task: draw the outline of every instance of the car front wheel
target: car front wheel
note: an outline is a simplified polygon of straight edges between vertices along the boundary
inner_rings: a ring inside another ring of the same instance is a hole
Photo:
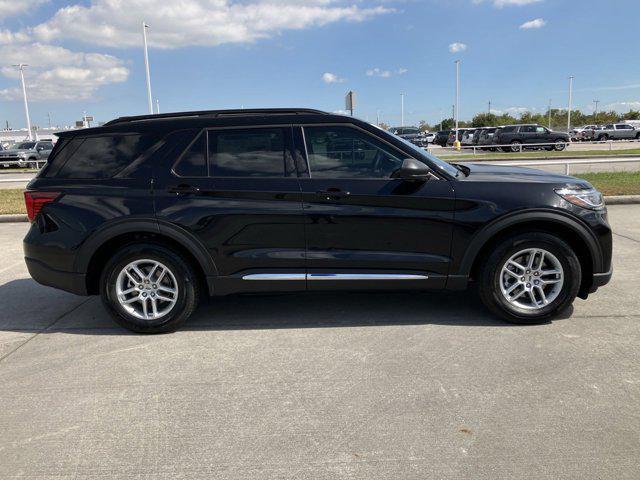
[[[512,323],[525,324],[541,323],[559,314],[572,304],[579,290],[581,277],[581,265],[576,255],[567,243],[554,235],[540,232],[534,232],[508,238],[499,243],[489,256],[481,271],[479,279],[479,291],[484,304],[494,313]]]
[[[137,243],[128,245],[118,250],[105,267],[102,273],[100,286],[102,301],[116,323],[130,330],[140,333],[161,333],[173,331],[180,327],[194,311],[197,306],[198,294],[198,284],[197,277],[189,263],[181,256],[162,245],[150,243]]]

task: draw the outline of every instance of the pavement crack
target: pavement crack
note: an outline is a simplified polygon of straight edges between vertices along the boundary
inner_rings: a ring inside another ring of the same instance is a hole
[[[0,359],[0,363],[30,342],[32,340],[42,333],[45,332],[54,326],[56,323],[67,315],[70,314],[91,300],[91,297],[89,297],[83,301],[69,310],[61,314],[57,317],[51,322],[43,328],[31,336],[15,348],[4,355]]]
[[[637,243],[640,243],[640,241],[631,237],[621,234],[614,232],[613,233],[614,235],[630,240]]]

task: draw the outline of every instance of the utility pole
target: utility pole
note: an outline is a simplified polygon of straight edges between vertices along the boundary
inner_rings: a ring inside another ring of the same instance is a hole
[[[570,76],[569,79],[569,101],[568,106],[567,127],[567,132],[571,132],[571,114],[572,106],[573,84],[574,76]]]
[[[160,108],[159,99],[156,98],[156,113],[159,114],[160,114]]]
[[[491,100],[489,100],[488,103],[488,115],[491,115]]]
[[[404,98],[405,94],[403,93],[400,94],[401,98],[401,125],[399,126],[404,126]]]
[[[153,104],[151,88],[150,72],[148,54],[148,49],[146,31],[149,26],[143,20],[142,24],[143,36],[144,58],[145,67],[146,73],[146,80],[148,100],[149,113],[153,115]]]
[[[455,114],[455,140],[454,144],[458,149],[460,144],[458,136],[459,124],[459,108],[460,74],[460,60],[455,60],[456,70],[456,91]]]
[[[378,110],[376,110],[376,125],[379,126],[380,126],[380,111]]]
[[[49,112],[47,113],[48,119],[48,125],[50,129],[52,128],[51,117],[51,113]]]
[[[442,109],[439,109],[440,121],[439,130],[442,131],[442,127],[443,117]]]
[[[548,127],[551,131],[551,113],[552,99],[549,99],[548,108]]]
[[[594,124],[598,123],[597,122],[598,104],[601,102],[598,100],[594,100],[595,107],[594,110]]]
[[[33,133],[31,128],[31,124],[29,112],[28,102],[26,88],[24,76],[24,67],[27,67],[29,65],[20,63],[21,64],[12,65],[20,70],[20,74],[23,93],[24,104],[28,133],[28,138],[31,142],[33,139]]]

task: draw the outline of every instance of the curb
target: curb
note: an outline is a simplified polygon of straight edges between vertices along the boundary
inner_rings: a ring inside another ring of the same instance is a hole
[[[621,205],[640,204],[640,195],[618,195],[616,196],[606,196],[604,197],[606,205]],[[9,223],[28,222],[28,218],[26,214],[4,214],[0,216],[0,223]]]
[[[0,223],[9,223],[28,222],[28,218],[26,214],[2,214],[4,215],[0,215]]]

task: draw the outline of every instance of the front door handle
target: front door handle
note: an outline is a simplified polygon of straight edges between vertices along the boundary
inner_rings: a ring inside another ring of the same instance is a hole
[[[200,192],[200,188],[185,184],[179,184],[181,185],[171,187],[167,190],[171,193],[184,195],[197,194]]]
[[[316,191],[316,195],[324,199],[329,200],[337,200],[341,199],[350,195],[350,192],[341,190],[336,188],[330,188],[324,191]]]

